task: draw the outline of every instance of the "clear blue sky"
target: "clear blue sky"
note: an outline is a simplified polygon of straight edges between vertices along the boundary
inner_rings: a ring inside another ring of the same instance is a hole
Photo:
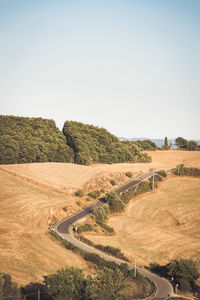
[[[161,138],[165,136],[172,137],[182,136],[188,139],[200,139],[200,0],[194,0],[94,0],[88,1],[68,0],[0,0],[0,114],[10,115],[51,118],[55,120],[57,124],[61,129],[65,120],[74,120],[103,127],[119,137],[138,137]]]

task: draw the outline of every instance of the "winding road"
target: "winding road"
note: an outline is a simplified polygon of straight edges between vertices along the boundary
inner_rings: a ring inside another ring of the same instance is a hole
[[[83,250],[88,252],[97,254],[106,260],[113,261],[119,264],[126,262],[130,269],[135,267],[133,265],[124,261],[104,253],[81,242],[72,236],[70,230],[72,224],[86,216],[91,213],[93,209],[101,205],[103,201],[99,200],[97,202],[91,205],[74,215],[65,220],[60,222],[56,227],[56,231],[62,239],[64,239],[68,241]],[[137,268],[140,273],[141,274],[151,280],[155,285],[157,289],[156,294],[150,299],[159,300],[165,299],[173,294],[173,288],[170,282],[164,278],[152,273],[145,269]],[[134,180],[114,191],[118,194],[118,195],[145,180],[153,175],[153,171],[144,174],[138,177]]]

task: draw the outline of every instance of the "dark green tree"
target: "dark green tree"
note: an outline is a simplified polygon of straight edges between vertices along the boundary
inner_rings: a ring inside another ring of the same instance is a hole
[[[120,212],[124,210],[125,209],[125,205],[124,203],[115,192],[110,192],[105,195],[105,199],[109,206],[110,211],[113,212]]]
[[[188,141],[185,139],[181,137],[179,137],[175,139],[175,145],[180,149],[185,149],[186,151],[187,147]]]
[[[124,274],[118,269],[114,270],[104,267],[103,270],[98,271],[97,275],[95,278],[91,278],[90,275],[87,279],[86,292],[86,299],[105,300],[116,300],[119,295],[120,290],[122,290],[125,286],[124,282],[125,278]]]
[[[13,282],[10,275],[0,272],[0,299],[3,300],[16,300],[20,299],[20,292],[16,284],[16,283]]]
[[[187,145],[187,149],[190,151],[197,151],[198,149],[198,145],[196,141],[190,140],[192,141],[189,141]]]
[[[167,271],[169,276],[174,278],[174,282],[178,283],[180,288],[181,289],[185,291],[190,291],[190,290],[194,285],[195,280],[197,280],[199,276],[199,274],[197,266],[192,260],[182,259],[180,260],[172,260],[167,266]]]
[[[66,267],[53,274],[54,275],[49,275],[44,277],[44,282],[47,288],[48,294],[51,295],[54,300],[62,300],[66,299],[71,300],[80,300],[85,299],[85,281],[83,273],[83,270],[73,267]]]

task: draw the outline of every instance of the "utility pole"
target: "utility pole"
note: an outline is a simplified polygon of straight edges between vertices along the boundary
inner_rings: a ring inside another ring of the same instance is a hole
[[[40,290],[38,290],[38,300],[40,300]]]
[[[153,176],[152,187],[153,192],[154,190],[154,169],[153,171]]]
[[[136,277],[136,260],[135,258],[135,262],[134,273],[134,277]]]

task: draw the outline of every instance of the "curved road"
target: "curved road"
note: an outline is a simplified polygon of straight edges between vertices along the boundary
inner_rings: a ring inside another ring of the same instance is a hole
[[[119,264],[124,263],[124,261],[106,254],[81,242],[72,236],[70,232],[71,225],[80,219],[86,216],[92,212],[94,208],[100,206],[103,202],[99,200],[94,204],[91,205],[69,218],[65,220],[60,222],[56,227],[56,231],[60,236],[76,246],[86,251],[91,253],[95,253],[102,257],[106,260],[110,260],[114,261]],[[144,269],[138,268],[138,271],[143,275],[153,281],[157,288],[157,293],[150,299],[158,300],[165,299],[173,294],[173,289],[171,284],[168,280],[150,272]],[[132,187],[138,185],[141,181],[145,180],[153,175],[153,172],[148,172],[138,177],[134,180],[114,191],[118,194],[118,195]],[[135,268],[132,264],[125,262],[131,268]]]

